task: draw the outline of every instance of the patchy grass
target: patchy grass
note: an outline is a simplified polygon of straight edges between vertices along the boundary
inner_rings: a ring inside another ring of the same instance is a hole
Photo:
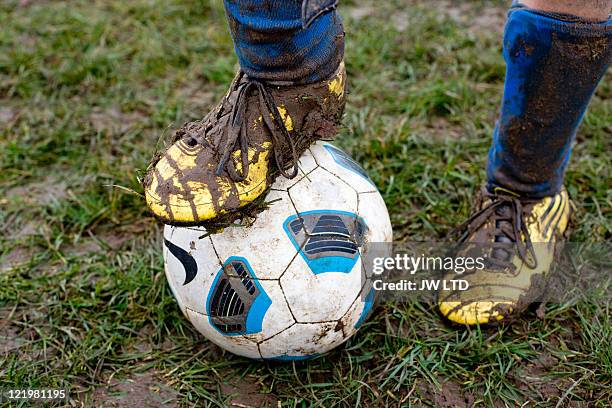
[[[146,213],[142,199],[109,186],[122,185],[139,191],[138,178],[160,137],[187,120],[201,117],[224,92],[236,65],[220,2],[199,0],[7,1],[0,3],[0,177],[0,369],[0,387],[69,387],[74,405],[114,405],[124,392],[151,406],[227,405],[340,406],[468,406],[515,406],[530,400],[544,406],[567,406],[587,401],[602,408],[611,400],[610,301],[552,305],[541,320],[531,312],[513,326],[470,331],[446,326],[430,306],[418,303],[382,305],[354,339],[332,353],[305,363],[259,363],[232,356],[200,337],[181,316],[163,276],[159,225]],[[343,4],[348,35],[347,60],[352,92],[339,144],[351,151],[375,179],[392,211],[397,241],[441,238],[468,215],[473,190],[483,181],[486,154],[502,90],[504,72],[499,28],[502,2],[472,2],[456,7],[451,2],[393,1]],[[612,120],[612,84],[609,73],[597,92],[580,134],[568,175],[568,187],[577,204],[576,241],[611,239],[610,138]]]

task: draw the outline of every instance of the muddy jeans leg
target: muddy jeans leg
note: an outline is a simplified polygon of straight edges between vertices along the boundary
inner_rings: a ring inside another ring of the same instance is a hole
[[[241,68],[248,76],[262,80],[289,81],[300,83],[308,83],[320,81],[334,73],[343,57],[344,49],[344,33],[341,20],[335,9],[337,0],[224,0],[230,28]]]
[[[560,189],[576,132],[594,92],[610,64],[612,57],[612,20],[601,22],[585,21],[576,16],[539,12],[517,4],[510,11],[505,31],[503,47],[507,68],[504,94],[500,116],[495,131],[487,168],[488,188],[502,187],[527,196],[538,197],[553,195]]]

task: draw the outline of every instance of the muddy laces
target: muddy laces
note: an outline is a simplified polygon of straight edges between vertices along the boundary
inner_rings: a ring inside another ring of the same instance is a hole
[[[508,245],[514,243],[519,256],[529,268],[536,269],[537,261],[534,249],[527,226],[524,221],[524,207],[525,199],[521,200],[516,196],[502,193],[492,194],[485,190],[483,194],[492,201],[473,215],[465,222],[456,228],[451,234],[455,236],[460,234],[458,245],[466,242],[468,238],[491,218],[493,217],[495,241],[492,245],[493,249],[489,262],[502,267],[515,267],[509,260]]]
[[[247,125],[245,120],[248,96],[256,90],[259,98],[259,105],[263,121],[268,129],[271,136],[273,153],[280,173],[285,177],[290,179],[295,177],[298,172],[297,162],[298,158],[294,140],[291,137],[287,128],[270,92],[263,83],[251,78],[247,79],[239,85],[237,99],[232,109],[224,145],[222,147],[222,156],[216,171],[218,177],[225,167],[231,179],[235,182],[243,182],[249,173],[248,139]],[[241,173],[237,170],[233,160],[229,160],[231,155],[239,147],[242,166]],[[288,151],[290,155],[289,160],[286,160],[284,153]]]

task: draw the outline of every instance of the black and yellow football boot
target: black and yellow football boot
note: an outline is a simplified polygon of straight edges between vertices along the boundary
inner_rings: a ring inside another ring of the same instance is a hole
[[[469,325],[496,323],[518,314],[532,303],[542,301],[553,262],[564,241],[573,209],[572,204],[565,189],[553,196],[540,199],[522,198],[508,190],[497,188],[493,194],[483,189],[479,197],[476,212],[456,230],[461,233],[456,257],[483,258],[485,268],[481,269],[476,268],[461,275],[447,273],[445,279],[465,279],[469,285],[467,290],[438,291],[438,307],[443,316],[452,322]]]
[[[239,72],[225,97],[204,119],[186,124],[175,133],[171,146],[151,162],[143,181],[147,204],[154,215],[165,224],[188,226],[200,225],[224,215],[230,215],[247,206],[266,192],[279,174],[291,178],[297,176],[297,161],[304,151],[317,139],[333,139],[344,109],[346,80],[344,64],[342,62],[335,73],[327,79],[317,83],[300,85],[262,81],[250,78]]]

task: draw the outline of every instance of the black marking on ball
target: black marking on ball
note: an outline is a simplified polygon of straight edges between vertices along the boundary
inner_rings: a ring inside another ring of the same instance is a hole
[[[295,219],[289,224],[290,232],[308,259],[314,259],[327,256],[337,256],[349,258],[353,258],[357,253],[364,240],[364,238],[367,228],[361,219],[356,220],[351,216],[343,214],[332,213],[328,214],[324,213],[313,213],[311,214],[300,214],[300,218]]]
[[[183,285],[186,285],[195,279],[198,271],[197,264],[195,260],[191,254],[183,249],[175,245],[171,242],[165,239],[164,238],[164,242],[169,251],[179,260],[184,267],[186,276]]]

